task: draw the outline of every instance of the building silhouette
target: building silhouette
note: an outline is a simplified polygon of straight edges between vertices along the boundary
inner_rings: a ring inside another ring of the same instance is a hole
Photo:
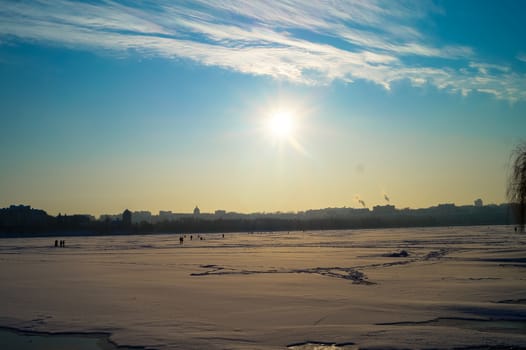
[[[132,212],[127,209],[123,212],[122,217],[122,222],[124,226],[131,226],[132,220]]]

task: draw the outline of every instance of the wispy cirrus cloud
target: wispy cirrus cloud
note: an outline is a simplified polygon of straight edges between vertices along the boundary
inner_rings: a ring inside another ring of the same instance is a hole
[[[49,1],[37,0],[28,2],[4,2],[0,10],[0,40],[23,39],[82,49],[104,50],[121,53],[131,50],[144,55],[191,59],[201,64],[221,67],[248,74],[269,76],[304,84],[327,84],[335,80],[350,82],[357,80],[371,81],[388,89],[397,81],[408,80],[415,86],[427,84],[449,91],[465,95],[475,91],[491,94],[498,98],[512,101],[526,100],[525,75],[514,72],[508,67],[485,62],[469,47],[458,45],[436,45],[418,29],[418,24],[427,19],[430,13],[439,13],[441,9],[426,1],[362,1],[354,0],[333,2],[321,1],[297,1],[243,0],[214,2],[201,0],[189,1],[144,3],[107,1],[81,2],[61,0]]]

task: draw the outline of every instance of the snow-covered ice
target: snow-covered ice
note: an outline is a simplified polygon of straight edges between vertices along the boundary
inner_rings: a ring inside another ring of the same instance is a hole
[[[66,237],[66,248],[53,248],[54,238],[16,238],[0,240],[0,325],[21,329],[51,332],[111,332],[111,339],[119,344],[142,346],[158,349],[279,349],[307,349],[410,348],[414,349],[464,347],[478,345],[505,345],[526,346],[526,234],[515,233],[512,226],[424,228],[302,232],[253,233],[204,234],[205,240],[187,239],[179,245],[179,235],[114,236],[102,237]]]

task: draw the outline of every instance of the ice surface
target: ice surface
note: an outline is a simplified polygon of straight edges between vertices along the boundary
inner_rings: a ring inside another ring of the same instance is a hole
[[[239,233],[203,235],[206,240],[187,240],[180,246],[179,235],[116,236],[102,237],[66,237],[66,248],[53,248],[54,238],[0,239],[0,325],[29,330],[53,332],[103,332],[112,334],[111,339],[119,344],[143,346],[158,349],[287,349],[287,345],[297,349],[421,348],[447,348],[473,346],[526,346],[526,249],[526,235],[514,232],[513,227],[491,227],[429,228],[267,233]],[[407,252],[407,256],[392,254],[403,250]]]
[[[117,346],[107,340],[108,335],[102,334],[53,334],[34,332],[21,331],[13,329],[4,328],[0,328],[0,349],[7,350],[13,349],[20,350],[111,350],[140,350],[135,348]]]

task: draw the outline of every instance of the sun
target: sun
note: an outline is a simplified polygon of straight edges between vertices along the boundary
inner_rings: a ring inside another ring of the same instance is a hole
[[[295,128],[294,121],[292,114],[288,111],[280,110],[272,114],[268,120],[268,129],[271,135],[279,139],[287,139],[292,137]]]
[[[305,130],[304,120],[305,118],[305,114],[302,109],[295,107],[294,109],[290,106],[286,107],[282,106],[271,109],[267,109],[262,116],[265,116],[259,120],[261,129],[267,141],[270,141],[271,145],[280,152],[284,152],[289,146],[296,151],[304,155],[308,155],[307,151],[300,142],[300,136]]]

